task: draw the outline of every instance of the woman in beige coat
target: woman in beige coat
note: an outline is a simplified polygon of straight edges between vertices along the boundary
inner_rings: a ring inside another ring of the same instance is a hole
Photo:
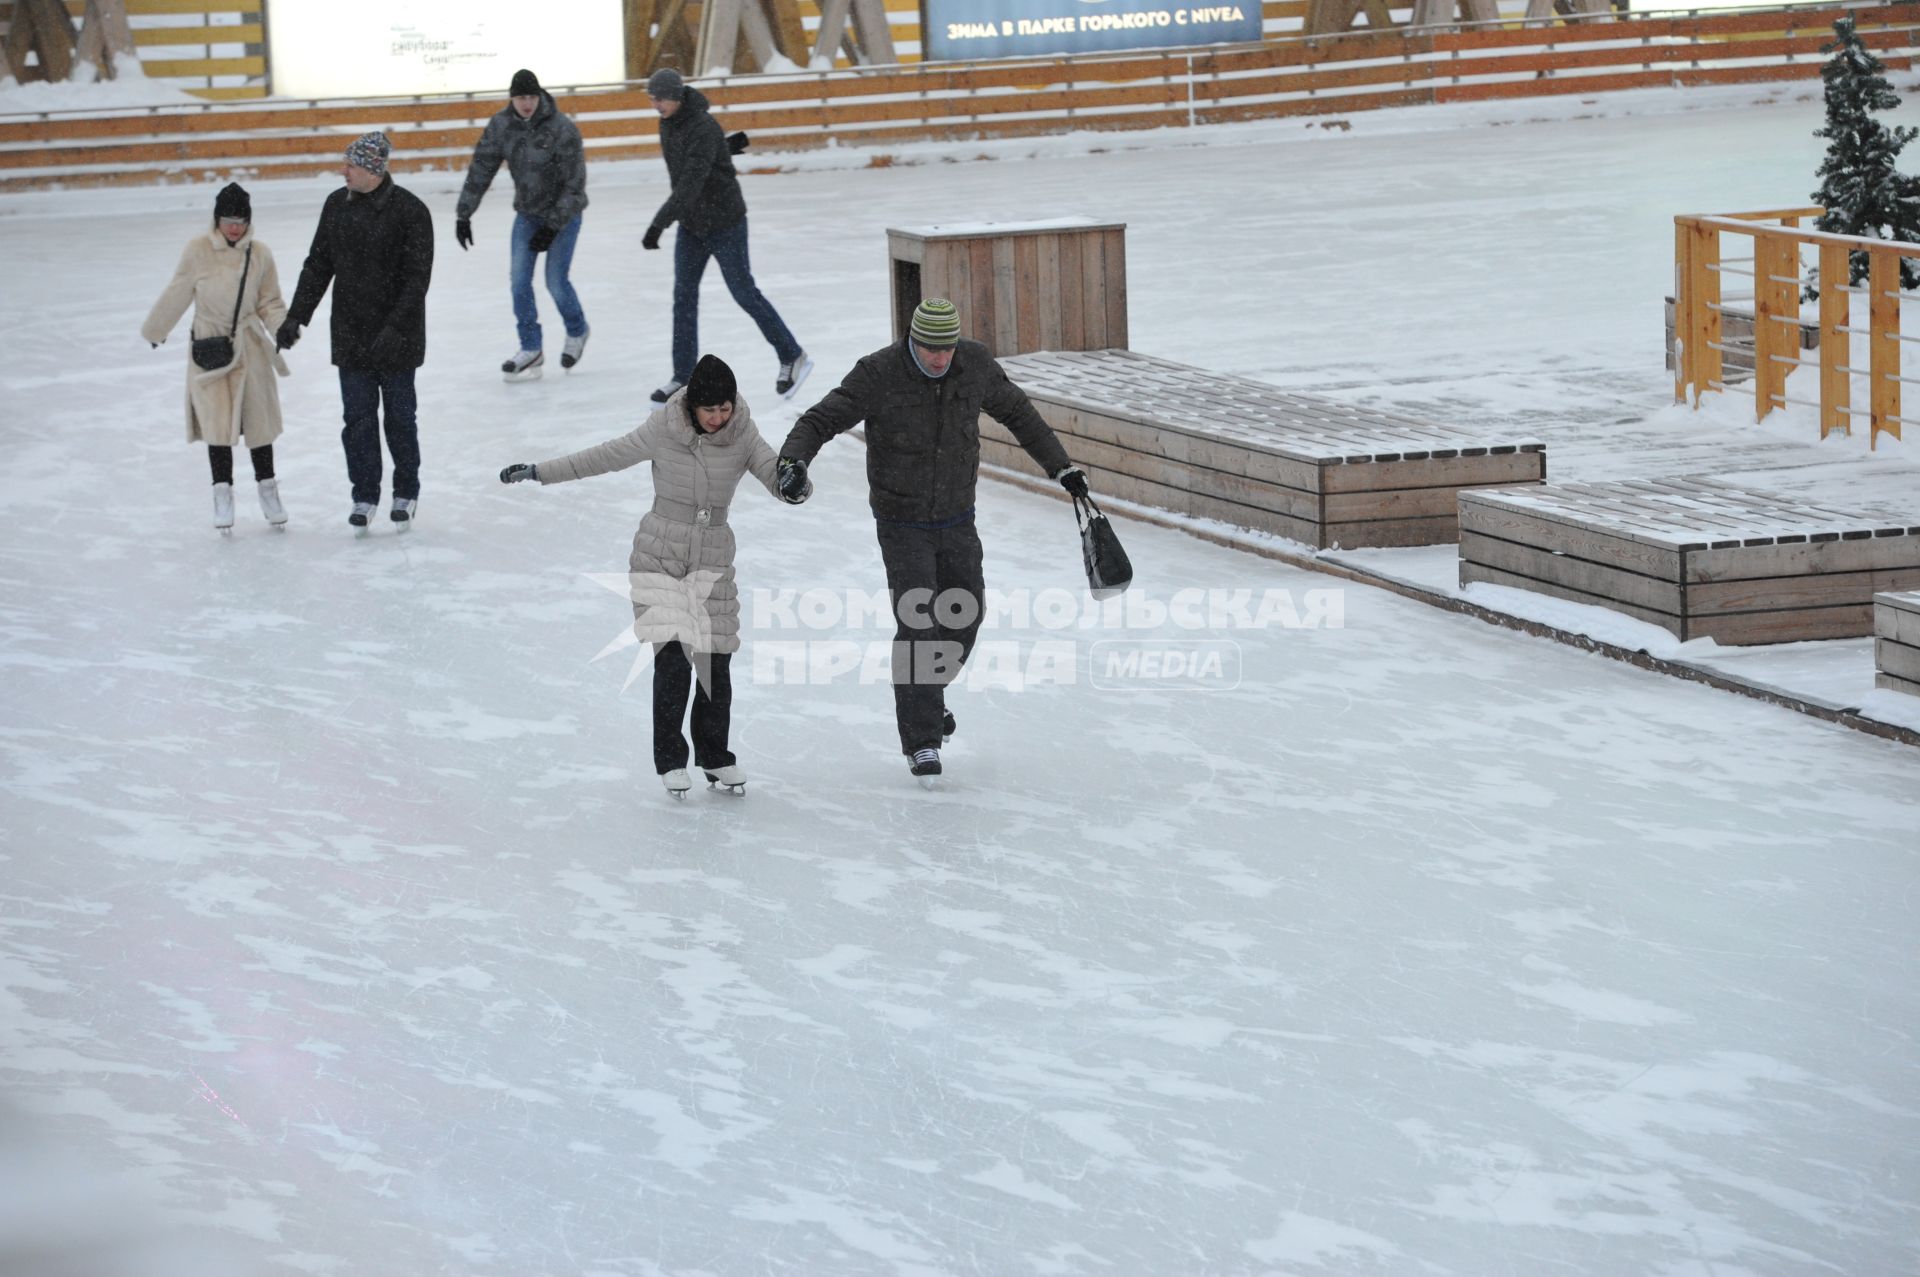
[[[734,569],[735,538],[726,516],[738,482],[749,472],[776,497],[797,505],[811,493],[811,484],[781,472],[775,454],[757,430],[728,365],[709,354],[700,359],[689,382],[630,433],[562,457],[504,468],[500,481],[559,483],[651,463],[655,499],[634,536],[629,578],[636,636],[654,645],[654,763],[669,794],[680,799],[690,787],[687,741],[680,731],[697,662],[699,677],[692,704],[693,758],[711,783],[742,793],[746,777],[728,746],[731,694],[729,659],[739,647],[739,601]]]
[[[142,335],[156,347],[164,342],[190,304],[194,309],[190,335],[196,339],[233,334],[234,355],[229,365],[206,371],[189,359],[186,392],[187,441],[206,441],[213,478],[215,526],[225,531],[233,525],[233,447],[244,437],[249,448],[263,516],[275,527],[284,526],[287,517],[279,497],[271,447],[283,428],[275,376],[289,373],[271,338],[287,314],[271,249],[253,238],[249,194],[237,184],[228,184],[216,197],[213,229],[189,241],[173,276],[142,326]]]

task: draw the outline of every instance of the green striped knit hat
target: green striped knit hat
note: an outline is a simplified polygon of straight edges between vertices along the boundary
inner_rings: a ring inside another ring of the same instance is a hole
[[[956,346],[960,338],[960,323],[957,309],[951,301],[941,298],[930,298],[922,301],[913,312],[910,328],[911,337],[917,343],[928,348],[944,348]]]

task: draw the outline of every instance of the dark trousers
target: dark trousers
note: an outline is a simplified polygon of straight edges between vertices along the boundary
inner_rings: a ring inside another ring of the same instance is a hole
[[[713,770],[736,763],[736,756],[727,749],[731,708],[730,654],[701,653],[697,658],[705,668],[705,678],[697,680],[684,643],[655,644],[653,675],[653,751],[657,774],[687,766],[689,748],[681,730],[691,690],[693,755],[697,767]]]
[[[735,302],[753,319],[783,365],[798,359],[802,349],[753,280],[749,259],[747,220],[743,219],[732,226],[704,238],[681,225],[675,239],[675,277],[672,326],[673,379],[688,382],[699,354],[697,331],[700,283],[709,257],[718,263],[725,283]]]
[[[354,503],[379,504],[383,466],[381,440],[383,404],[386,447],[393,460],[392,494],[397,498],[417,499],[419,492],[419,457],[414,369],[383,371],[339,368],[345,427],[342,436]]]
[[[233,447],[221,445],[209,445],[208,452],[213,484],[232,483],[234,474]],[[258,481],[264,481],[275,477],[272,444],[250,449],[250,458],[254,477]]]
[[[875,524],[897,626],[892,656],[892,678],[902,753],[941,745],[945,686],[956,679],[975,642],[982,621],[984,586],[981,543],[972,519],[955,527],[933,530],[883,522]]]

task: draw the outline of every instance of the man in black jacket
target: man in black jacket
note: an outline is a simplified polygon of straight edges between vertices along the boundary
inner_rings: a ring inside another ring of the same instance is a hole
[[[383,132],[363,134],[348,147],[342,170],[345,186],[327,198],[288,313],[276,337],[281,350],[293,346],[330,285],[335,284],[330,327],[332,361],[339,369],[345,424],[342,435],[354,502],[349,524],[364,529],[378,506],[382,479],[381,408],[384,401],[386,442],[394,464],[391,521],[408,526],[416,513],[419,489],[415,373],[426,357],[425,304],[433,263],[433,229],[429,210],[417,196],[395,185],[387,169],[391,146]]]
[[[651,394],[653,402],[665,402],[688,381],[699,353],[698,330],[699,287],[709,257],[717,261],[729,292],[773,347],[780,365],[776,380],[776,395],[789,399],[812,369],[812,363],[754,281],[749,264],[747,210],[732,162],[729,141],[709,110],[708,100],[671,68],[661,68],[648,79],[648,94],[660,116],[661,149],[673,189],[642,239],[643,249],[656,250],[666,227],[679,221],[674,253],[675,273],[671,379]]]
[[[837,388],[801,415],[782,446],[777,478],[783,496],[807,489],[807,466],[829,439],[865,421],[869,498],[897,621],[891,672],[900,742],[915,776],[940,775],[939,744],[954,731],[953,717],[945,709],[943,688],[957,677],[978,635],[984,604],[982,549],[974,521],[979,459],[978,419],[982,411],[1004,425],[1040,468],[1073,495],[1086,496],[1088,483],[1024,392],[1012,382],[983,344],[961,339],[958,311],[949,300],[928,298],[914,310],[908,337],[861,358]]]

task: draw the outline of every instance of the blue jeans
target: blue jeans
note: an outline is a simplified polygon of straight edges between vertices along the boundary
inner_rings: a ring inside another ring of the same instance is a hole
[[[531,238],[543,224],[541,220],[523,213],[516,215],[510,242],[510,284],[520,350],[543,351],[543,339],[533,287],[533,278],[536,254],[531,251]],[[589,331],[585,316],[569,277],[571,262],[582,224],[583,215],[576,215],[557,235],[547,252],[545,281],[569,336],[580,337]]]
[[[379,371],[339,367],[345,424],[342,435],[354,503],[378,504],[381,492],[382,466],[380,410],[384,399],[386,445],[393,458],[393,495],[397,498],[417,499],[419,492],[419,456],[414,369]]]
[[[754,282],[749,262],[747,220],[742,220],[705,238],[682,225],[676,235],[672,349],[674,381],[688,382],[699,355],[697,331],[700,283],[709,257],[718,262],[725,284],[737,304],[753,319],[783,365],[798,359],[802,349]]]

